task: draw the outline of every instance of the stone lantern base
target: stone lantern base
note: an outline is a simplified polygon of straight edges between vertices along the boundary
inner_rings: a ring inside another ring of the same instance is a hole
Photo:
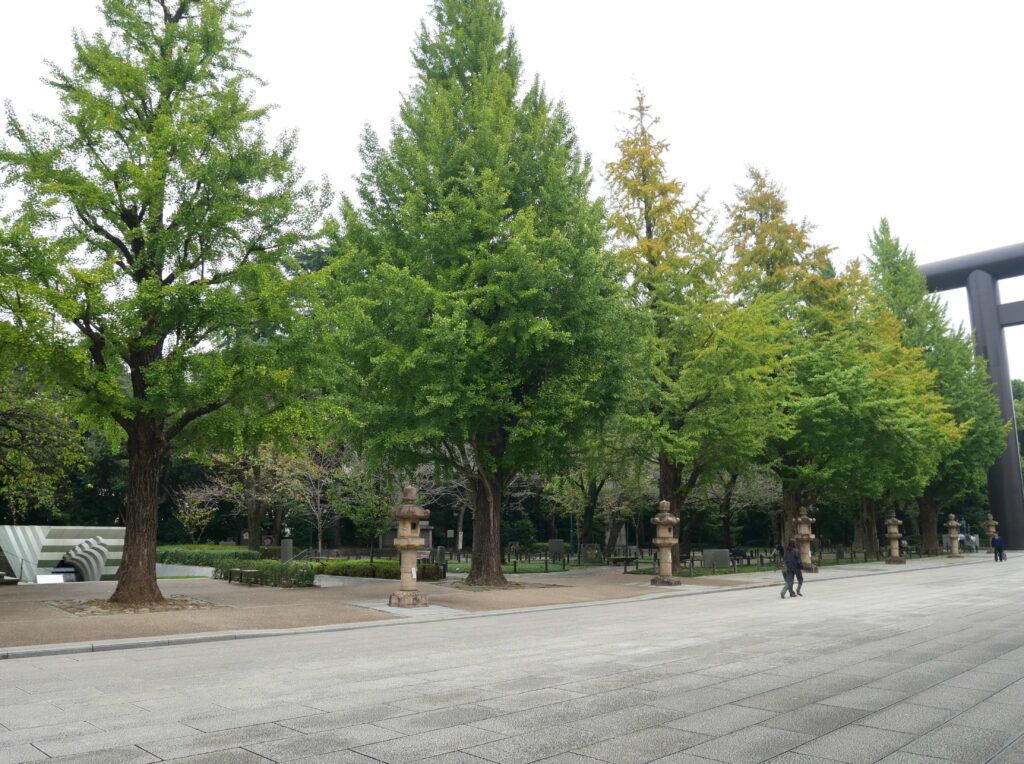
[[[906,564],[906,560],[900,557],[890,557],[885,560],[885,564],[895,565],[899,565]]]
[[[679,578],[671,576],[656,575],[651,580],[651,585],[658,586],[677,586],[682,584],[682,580]]]
[[[394,607],[424,607],[430,604],[426,595],[418,591],[402,591],[400,590],[390,595],[389,602],[389,606]]]

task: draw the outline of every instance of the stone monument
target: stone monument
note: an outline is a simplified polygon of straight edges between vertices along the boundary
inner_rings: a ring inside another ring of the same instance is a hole
[[[398,525],[394,546],[400,553],[400,590],[389,597],[389,605],[393,607],[421,607],[429,604],[426,596],[417,590],[417,551],[426,544],[420,534],[420,523],[429,518],[430,512],[415,504],[417,494],[415,486],[407,485],[404,490],[404,500],[402,505],[392,511],[391,515]]]
[[[955,558],[960,556],[959,551],[959,524],[956,519],[954,514],[950,513],[948,516],[947,526],[951,552],[950,556]]]
[[[992,513],[988,513],[986,519],[981,524],[988,539],[989,547],[991,549],[994,536],[996,535],[999,522],[994,519]]]
[[[887,530],[886,537],[889,541],[890,548],[889,555],[886,561],[887,564],[905,564],[906,560],[900,557],[900,548],[899,543],[902,536],[900,532],[900,527],[903,523],[896,516],[894,509],[890,509],[887,513],[885,518],[886,530]]]
[[[803,572],[818,572],[817,566],[813,563],[810,546],[811,542],[815,537],[812,532],[812,525],[817,521],[807,514],[806,510],[801,509],[801,513],[796,519],[796,532],[793,537],[797,541],[800,552]]]
[[[681,580],[672,575],[672,549],[676,542],[672,529],[679,524],[679,519],[669,511],[670,503],[666,500],[662,500],[659,504],[659,512],[652,518],[651,522],[656,528],[656,535],[652,542],[658,549],[658,574],[651,579],[651,584],[658,586],[672,586],[682,584]]]

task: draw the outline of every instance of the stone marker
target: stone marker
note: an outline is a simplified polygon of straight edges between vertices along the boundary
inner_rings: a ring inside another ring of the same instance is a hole
[[[948,516],[947,526],[951,552],[950,556],[955,558],[960,556],[959,551],[959,524],[956,519],[954,514],[950,513]]]
[[[886,560],[886,564],[905,564],[906,560],[900,557],[899,540],[903,537],[899,529],[902,523],[896,516],[894,509],[890,509],[886,514],[885,521],[887,531],[886,536],[890,543],[890,551],[889,556]]]
[[[598,563],[603,561],[603,553],[601,547],[596,544],[583,544],[581,554],[584,563]]]
[[[986,519],[981,524],[988,539],[989,548],[991,549],[994,536],[996,535],[999,522],[995,520],[992,514],[988,513]]]
[[[280,558],[281,562],[286,562],[291,560],[294,556],[294,542],[292,538],[286,538],[281,538],[281,543]]]
[[[654,516],[651,521],[656,527],[656,535],[652,542],[658,549],[658,560],[659,570],[657,575],[651,579],[651,584],[658,586],[670,586],[681,585],[681,579],[672,576],[672,549],[676,542],[672,529],[679,524],[679,519],[669,511],[670,503],[666,500],[662,500],[659,504],[659,513]]]
[[[815,537],[812,532],[812,525],[817,521],[813,518],[809,517],[806,511],[802,509],[800,514],[796,519],[796,531],[794,537],[798,544],[801,558],[803,572],[818,572],[818,567],[813,563],[810,546],[811,542]]]
[[[703,567],[708,568],[713,567],[717,570],[728,569],[731,565],[731,557],[729,549],[705,549],[702,551]]]
[[[418,506],[415,502],[417,494],[415,486],[407,485],[404,490],[404,503],[392,512],[391,516],[399,523],[393,546],[400,551],[400,573],[401,577],[400,590],[389,597],[389,605],[393,607],[421,607],[429,604],[426,596],[417,590],[417,552],[425,543],[420,534],[420,523],[430,517],[430,512]]]

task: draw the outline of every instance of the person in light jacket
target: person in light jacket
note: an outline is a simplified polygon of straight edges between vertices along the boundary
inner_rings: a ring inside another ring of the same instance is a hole
[[[790,598],[803,595],[793,591],[793,585],[794,580],[799,574],[801,586],[802,584],[802,564],[800,554],[795,540],[791,539],[787,544],[784,559],[785,567],[783,571],[784,581],[784,585],[780,593],[781,598],[785,598],[788,591]]]

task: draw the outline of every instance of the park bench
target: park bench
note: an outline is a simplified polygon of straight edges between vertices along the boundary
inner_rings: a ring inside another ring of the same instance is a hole
[[[629,565],[633,565],[638,568],[639,560],[639,550],[635,547],[629,547],[624,551],[616,550],[617,553],[607,558],[609,562],[614,565],[622,565],[625,573],[628,569]]]
[[[245,583],[249,585],[258,584],[264,584],[262,572],[257,569],[234,568],[229,570],[228,577],[228,582],[231,583],[236,580],[240,583]]]

